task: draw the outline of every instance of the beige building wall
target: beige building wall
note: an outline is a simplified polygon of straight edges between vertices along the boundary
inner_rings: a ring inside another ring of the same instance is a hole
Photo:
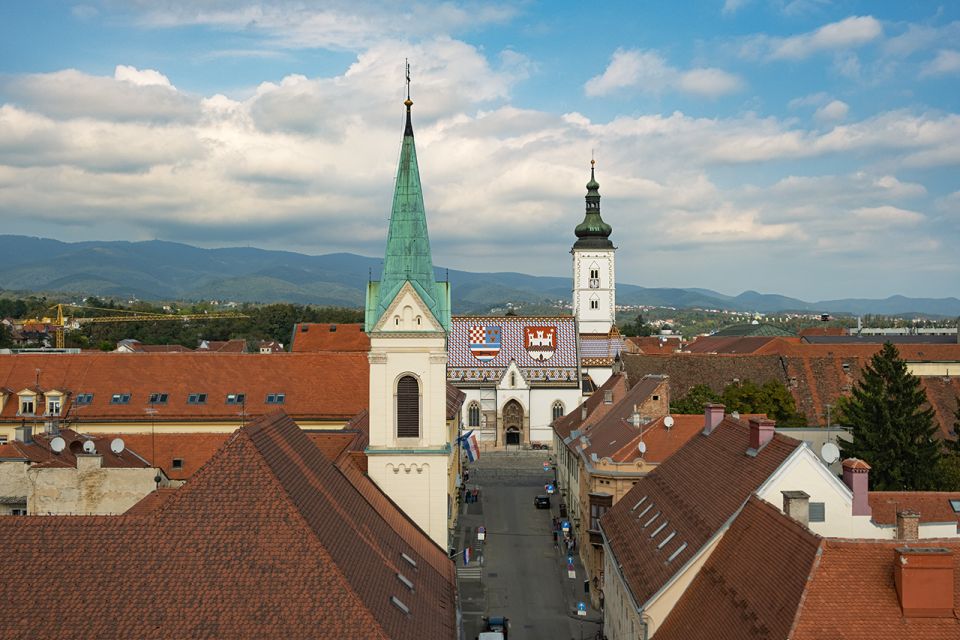
[[[953,362],[907,362],[906,365],[908,372],[915,376],[920,376],[953,377],[960,376],[960,362],[955,361]]]
[[[29,469],[29,464],[21,461],[5,461],[0,463],[0,498],[6,499],[0,502],[0,515],[9,515],[14,508],[20,508],[26,503],[29,492],[30,484],[27,473]]]
[[[156,488],[155,478],[158,472],[152,468],[101,468],[102,456],[95,454],[78,455],[76,468],[53,468],[31,467],[27,472],[29,484],[27,510],[29,515],[65,514],[88,515],[107,515],[123,513]]]

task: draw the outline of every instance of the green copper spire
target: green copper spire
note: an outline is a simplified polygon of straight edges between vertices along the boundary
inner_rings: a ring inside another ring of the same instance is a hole
[[[595,179],[595,161],[591,159],[591,178],[585,187],[587,188],[585,218],[575,229],[575,233],[578,238],[573,247],[575,249],[601,249],[614,248],[609,236],[612,232],[612,227],[603,221],[600,214],[600,203],[599,184]]]
[[[368,284],[365,320],[365,330],[370,331],[378,322],[406,282],[410,283],[439,323],[448,331],[450,324],[450,305],[448,283],[436,282],[433,267],[412,126],[411,113],[412,102],[409,97],[409,74],[408,70],[408,96],[404,103],[406,107],[406,121],[395,185],[395,190],[388,233],[383,271],[379,282],[372,282]]]

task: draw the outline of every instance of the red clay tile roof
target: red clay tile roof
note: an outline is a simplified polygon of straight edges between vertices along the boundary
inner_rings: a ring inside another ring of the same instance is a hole
[[[752,638],[768,640],[787,639],[819,549],[820,538],[764,501],[752,495],[711,556],[655,634],[656,640],[747,640]],[[841,633],[825,637],[846,638],[839,626],[833,629]]]
[[[135,504],[126,511],[124,515],[136,516],[140,516],[149,514],[160,507],[170,498],[174,495],[177,489],[169,487],[158,487]]]
[[[960,621],[954,616],[947,618],[903,617],[893,577],[896,548],[904,546],[903,541],[878,541],[826,539],[821,542],[821,556],[807,586],[791,638],[795,640],[818,640],[837,638],[845,640],[874,640],[878,638],[906,638],[918,640],[951,640],[960,637]],[[954,611],[960,610],[960,540],[954,539],[921,540],[908,546],[945,548],[953,553]]]
[[[671,338],[663,338],[656,336],[651,336],[647,337],[629,337],[625,339],[627,343],[631,344],[641,353],[649,354],[666,353],[670,353],[682,347],[683,343],[681,340],[675,337]],[[629,347],[626,352],[633,352]]]
[[[218,341],[202,340],[196,351],[199,352],[224,353],[246,353],[246,341],[242,339],[233,339],[225,341]]]
[[[611,409],[623,396],[629,388],[627,374],[615,373],[589,397],[580,405],[551,424],[561,440],[568,438],[572,431],[583,428],[597,421]],[[612,403],[605,403],[606,391],[612,392]],[[582,417],[584,407],[588,415],[585,421]]]
[[[34,383],[39,368],[41,386],[47,389],[72,390],[72,395],[65,402],[64,413],[81,430],[84,421],[149,421],[149,396],[154,393],[168,393],[168,403],[155,405],[155,422],[191,420],[221,420],[238,421],[242,410],[249,419],[279,408],[266,403],[267,394],[284,393],[285,399],[282,408],[296,419],[346,421],[368,405],[369,364],[365,353],[240,354],[210,353],[90,353],[75,354],[30,354],[0,355],[0,385],[19,390]],[[18,402],[6,402],[0,421],[20,423]],[[76,394],[94,393],[92,404],[81,406],[73,404]],[[245,405],[226,404],[226,395],[245,393]],[[188,404],[188,395],[197,393],[208,394],[205,404]],[[130,393],[129,404],[111,404],[112,394]]]
[[[686,345],[683,350],[689,353],[742,354],[748,354],[755,353],[762,347],[775,338],[768,336],[706,336],[700,337]]]
[[[603,415],[591,420],[589,424],[580,426],[581,436],[567,445],[574,450],[582,452],[583,456],[590,457],[593,453],[599,458],[610,457],[623,449],[625,445],[635,440],[639,443],[639,434],[637,429],[630,421],[635,406],[639,405],[648,399],[666,381],[665,377],[647,376],[619,397],[614,399],[614,402]],[[635,446],[632,454],[637,453]],[[583,444],[588,445],[584,449]]]
[[[101,465],[105,468],[146,468],[151,465],[135,450],[127,447],[118,455],[112,452],[111,443],[114,437],[105,434],[87,435],[77,433],[69,429],[62,429],[58,435],[64,439],[66,446],[62,452],[56,453],[50,448],[50,442],[55,436],[49,433],[35,433],[32,438],[32,442],[28,444],[18,441],[12,441],[0,446],[0,458],[16,452],[16,457],[28,460],[34,465],[40,467],[75,468],[77,464],[77,456],[84,453],[83,444],[88,441],[94,442],[95,452],[101,456]]]
[[[750,495],[759,488],[801,443],[778,433],[754,458],[746,454],[749,444],[749,426],[728,417],[709,435],[696,435],[649,474],[640,478],[627,494],[601,518],[601,527],[610,549],[636,601],[642,606],[708,542],[741,507]],[[657,548],[670,534],[675,534],[664,547]]]
[[[872,511],[872,520],[878,524],[895,525],[897,512],[907,510],[919,513],[921,523],[960,523],[960,514],[951,505],[951,500],[956,501],[960,506],[960,492],[912,492],[906,491],[900,492],[890,491],[884,492],[870,491],[868,495],[868,501]]]
[[[291,352],[353,351],[370,352],[370,341],[361,324],[300,323],[295,325],[291,341]]]
[[[162,432],[154,434],[144,433],[130,433],[103,435],[104,438],[120,437],[128,448],[135,451],[154,466],[160,467],[170,479],[184,480],[190,477],[199,469],[220,449],[232,433],[171,433]],[[175,469],[172,462],[176,459],[181,461],[181,467]]]
[[[445,639],[457,636],[455,571],[445,552],[426,537],[351,465],[341,469],[325,457],[287,416],[274,413],[234,433],[216,456],[161,505],[143,516],[30,516],[0,519],[0,537],[6,566],[0,586],[0,601],[10,607],[27,593],[49,590],[51,584],[75,595],[48,607],[32,608],[29,615],[6,615],[0,630],[0,638],[136,637],[141,638],[374,638]],[[415,585],[410,591],[397,576],[400,572]],[[410,610],[407,614],[391,603],[395,597]]]
[[[671,414],[675,424],[668,430],[664,424],[664,418],[658,418],[643,427],[643,440],[646,445],[647,450],[643,457],[646,462],[654,464],[661,463],[678,450],[704,428],[705,419],[703,414],[690,415],[680,414]],[[615,462],[628,462],[638,458],[638,450],[639,438],[635,438],[611,456]],[[747,420],[750,416],[741,416],[742,420]]]

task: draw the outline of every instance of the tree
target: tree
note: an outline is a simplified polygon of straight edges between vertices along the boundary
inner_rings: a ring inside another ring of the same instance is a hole
[[[932,490],[940,487],[941,446],[935,435],[937,429],[932,409],[925,406],[926,397],[918,379],[909,373],[896,348],[889,341],[872,358],[850,396],[838,402],[838,416],[841,423],[851,428],[852,442],[840,441],[842,456],[863,459],[871,465],[871,485],[874,490]]]
[[[645,322],[642,314],[639,314],[634,321],[624,323],[620,329],[621,334],[625,336],[649,336],[653,334],[653,328]]]
[[[713,391],[709,386],[702,384],[698,384],[690,389],[684,397],[672,403],[671,408],[671,413],[682,414],[695,414],[704,412],[704,404],[720,402],[720,395]]]

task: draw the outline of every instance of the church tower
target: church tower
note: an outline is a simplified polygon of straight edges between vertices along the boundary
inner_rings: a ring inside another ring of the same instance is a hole
[[[408,71],[407,80],[406,119],[381,279],[368,284],[365,313],[365,330],[370,337],[369,418],[368,475],[440,546],[447,549],[449,513],[452,507],[450,479],[456,453],[446,411],[446,340],[450,325],[450,284],[435,281],[412,127]]]
[[[587,184],[585,218],[574,230],[578,238],[571,250],[573,257],[573,312],[578,321],[580,334],[608,334],[615,323],[615,248],[609,238],[613,228],[601,219],[599,185],[595,179],[595,161],[591,160],[591,178]]]

